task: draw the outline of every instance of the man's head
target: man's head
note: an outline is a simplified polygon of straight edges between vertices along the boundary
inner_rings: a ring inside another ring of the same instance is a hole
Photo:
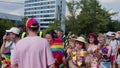
[[[26,30],[29,34],[29,31],[36,32],[39,30],[39,23],[37,22],[38,21],[33,18],[29,18],[26,23]]]
[[[113,32],[110,36],[110,37],[113,41],[116,37],[116,34],[114,33]]]
[[[13,41],[15,41],[15,38],[18,37],[19,37],[20,30],[16,27],[13,27],[8,30],[5,31],[8,32],[10,35],[10,39]]]

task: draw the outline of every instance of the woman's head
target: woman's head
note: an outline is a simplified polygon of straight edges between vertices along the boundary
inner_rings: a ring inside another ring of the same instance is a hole
[[[53,41],[53,38],[50,32],[47,32],[45,36],[45,37],[48,41],[49,43],[52,39]]]
[[[75,47],[78,49],[85,49],[85,43],[79,41],[75,41]]]
[[[98,39],[100,45],[105,45],[106,43],[106,37],[104,35],[100,35],[99,34]]]
[[[86,49],[85,44],[86,46],[86,42],[84,38],[82,37],[78,37],[75,41],[75,47],[78,49]]]
[[[97,37],[96,33],[90,33],[89,36],[89,41],[88,39],[89,43],[94,44],[92,43],[97,44],[98,44]]]

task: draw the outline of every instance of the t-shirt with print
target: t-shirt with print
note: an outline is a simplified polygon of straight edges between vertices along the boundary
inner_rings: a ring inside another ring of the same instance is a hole
[[[48,66],[55,63],[55,61],[52,55],[50,48],[50,46],[47,40],[39,37],[37,36],[33,36],[35,37],[27,37],[21,40],[16,44],[16,48],[15,48],[13,56],[14,56],[13,60],[12,60],[11,64],[18,64],[18,68],[49,68],[46,66]]]

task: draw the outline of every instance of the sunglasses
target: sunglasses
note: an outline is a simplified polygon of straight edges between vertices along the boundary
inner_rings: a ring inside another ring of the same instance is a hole
[[[11,34],[7,32],[4,34],[9,35]]]

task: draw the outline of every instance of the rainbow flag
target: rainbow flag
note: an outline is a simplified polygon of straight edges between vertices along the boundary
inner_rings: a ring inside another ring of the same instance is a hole
[[[56,39],[50,43],[50,47],[54,58],[56,59],[61,63],[62,63],[62,59],[64,55],[64,46],[62,40],[58,40]]]
[[[53,54],[58,53],[62,55],[64,55],[64,46],[62,41],[60,40],[54,40],[51,44],[51,46],[50,46]]]
[[[6,66],[4,67],[10,68],[10,55],[12,54],[8,53],[6,53],[2,55],[3,59],[4,60],[2,60],[4,65]]]

